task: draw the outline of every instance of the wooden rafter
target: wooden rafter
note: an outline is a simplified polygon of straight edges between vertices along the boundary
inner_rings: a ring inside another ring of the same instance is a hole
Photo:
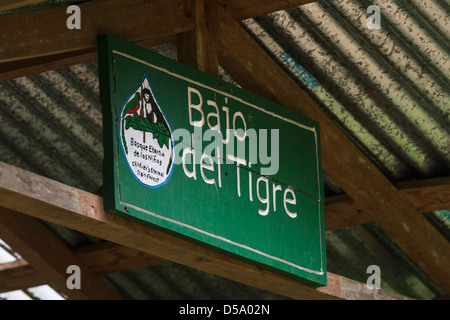
[[[40,3],[46,1],[44,0],[0,0],[0,12],[19,8],[30,5]]]
[[[96,47],[96,35],[103,33],[109,33],[144,47],[149,47],[173,41],[180,35],[177,39],[181,45],[191,45],[191,50],[198,50],[214,43],[211,39],[204,43],[190,42],[193,36],[198,36],[215,34],[208,29],[196,30],[195,26],[197,17],[194,13],[194,0],[182,1],[148,0],[141,3],[127,1],[92,1],[87,3],[79,4],[82,14],[82,30],[68,30],[65,25],[67,17],[64,7],[33,12],[2,16],[0,20],[0,30],[8,30],[0,35],[2,46],[0,50],[0,81],[5,81],[20,77],[94,60],[97,58]],[[227,8],[238,19],[243,19],[316,1],[317,0],[247,0],[243,1],[227,0],[219,0],[218,4]],[[156,13],[155,16],[174,18],[166,20],[147,19],[139,14],[143,10]],[[20,29],[11,27],[23,22],[27,24]],[[33,34],[23,33],[24,28],[35,30]],[[213,68],[215,62],[210,59],[208,69]],[[213,6],[206,7],[210,14]],[[114,16],[113,12],[120,12],[119,16]],[[185,61],[187,64],[193,66],[193,62]],[[131,19],[134,25],[128,24]]]
[[[24,215],[8,209],[0,207],[0,237],[17,252],[40,274],[52,285],[71,299],[121,299],[121,297],[108,285],[88,268],[79,257],[70,250],[54,235],[38,221],[30,216]],[[69,276],[66,269],[71,265],[77,265],[81,271],[81,289],[74,290],[67,287],[67,280]]]
[[[420,213],[431,208],[443,208],[448,205],[448,191],[448,184],[404,189],[389,182],[375,167],[333,124],[276,64],[235,21],[311,2],[307,0],[278,0],[274,1],[238,0],[218,0],[220,7],[217,48],[212,51],[219,53],[221,65],[246,89],[319,121],[321,128],[324,169],[349,195],[336,197],[326,204],[327,225],[329,213],[345,211],[346,215],[339,215],[336,223],[339,227],[375,221],[432,279],[448,293],[450,292],[450,279],[448,269],[450,246]],[[177,39],[181,45],[187,48],[185,39],[195,39],[194,52],[187,55],[187,59],[200,57],[202,49],[197,40],[215,35],[199,27],[206,23],[206,16],[199,20],[198,7],[193,7],[194,3],[205,3],[199,0],[143,1],[137,5],[135,1],[95,1],[82,4],[83,18],[89,24],[81,31],[69,31],[65,26],[65,8],[7,16],[0,18],[0,29],[12,31],[3,37],[0,53],[0,81],[23,75],[50,70],[60,67],[96,59],[96,35],[102,33],[111,33],[129,41],[151,44],[157,44],[174,40],[176,35],[182,33]],[[107,225],[113,230],[129,230],[122,225],[114,226],[113,218],[95,210],[101,210],[97,199],[90,196],[80,198],[96,203],[89,209],[85,203],[75,205],[75,211],[56,201],[51,206],[61,206],[71,222],[59,217],[54,213],[37,212],[34,208],[27,208],[27,203],[41,204],[41,199],[35,199],[27,193],[17,192],[16,196],[26,202],[18,205],[20,211],[5,198],[11,190],[0,188],[0,200],[6,200],[6,207],[49,220],[91,234],[97,232],[84,224]],[[220,268],[215,269],[220,259],[216,256],[210,258],[208,253],[189,247],[188,253],[181,263],[196,267],[197,263],[188,259],[211,259],[212,263],[198,268],[227,277],[226,272]],[[279,290],[296,297],[319,297],[318,291],[289,283],[286,288],[276,288],[274,292]],[[46,45],[41,45],[16,30],[7,27],[16,23],[18,19],[37,31],[39,40]],[[242,282],[251,284],[255,279],[255,269],[234,261],[225,261],[227,266],[235,266],[250,278]],[[148,11],[158,12],[158,16],[171,18],[157,21],[143,18],[135,12],[141,11],[144,5]],[[212,59],[205,68],[201,64],[204,59],[193,62],[198,69],[213,70],[215,63]],[[269,273],[262,286],[266,288],[278,278]],[[145,247],[146,250],[171,259],[172,255]],[[128,20],[120,22],[120,17],[110,18],[117,9]],[[176,242],[175,252],[179,252],[186,244]],[[133,15],[131,26],[126,24],[130,19],[128,13]],[[337,276],[331,274],[329,279],[336,282]],[[301,293],[291,293],[294,287]],[[123,240],[126,245],[137,245]],[[41,22],[45,14],[45,25]],[[303,104],[293,103],[301,100]],[[161,236],[157,233],[150,236]],[[329,293],[334,291],[321,290]]]
[[[194,0],[195,14],[194,12],[196,27],[194,30],[178,34],[177,39],[177,47],[178,61],[216,77],[218,76],[217,36],[216,5],[216,0]]]
[[[82,15],[82,27],[78,30],[69,30],[66,25],[66,20],[69,16],[65,13],[66,7],[0,16],[0,41],[2,45],[0,51],[0,63],[20,60],[83,50],[96,50],[97,42],[97,35],[109,33],[132,42],[148,40],[154,38],[162,38],[195,29],[194,17],[188,13],[192,11],[192,0],[175,0],[167,1],[163,0],[143,1],[124,0],[122,1],[96,1],[79,4]],[[141,12],[152,12],[151,19]]]
[[[413,205],[418,212],[428,212],[440,210],[445,210],[450,208],[450,177],[446,177],[417,181],[413,181],[394,184],[395,186],[403,196],[407,198],[409,202]],[[346,194],[328,197],[325,202],[325,213],[326,229],[331,230],[374,222],[376,213],[370,212],[359,206]]]
[[[175,35],[195,29],[194,0],[149,0],[143,1],[123,0],[121,1],[91,1],[79,4],[82,15],[82,28],[78,30],[69,30],[66,26],[67,14],[64,7],[2,16],[0,20],[0,29],[4,31],[0,36],[1,47],[0,52],[0,72],[8,67],[1,64],[5,62],[21,61],[38,57],[52,56],[61,60],[64,55],[55,55],[69,52],[68,57],[73,57],[96,51],[96,37],[100,34],[109,33],[128,41],[135,42],[160,38],[160,42],[172,40]],[[239,19],[247,18],[316,1],[318,0],[219,0],[219,4],[226,7]],[[148,18],[143,12],[152,12],[152,20]],[[56,68],[52,64],[47,64],[48,71]],[[43,63],[52,63],[53,59],[44,59]],[[95,55],[84,59],[96,59]],[[33,30],[33,32],[25,32],[21,30]],[[16,64],[16,68],[21,68],[20,64]]]
[[[199,245],[108,213],[103,210],[103,202],[101,197],[63,184],[4,163],[0,162],[0,203],[5,208],[32,216],[73,229],[156,256],[236,281],[286,296],[299,299],[318,299],[355,298],[355,293],[364,285],[331,273],[327,274],[330,283],[326,288],[316,289],[302,284],[297,281],[255,266]],[[381,290],[377,290],[371,293],[363,290],[364,298],[397,299],[404,297]]]
[[[46,278],[29,265],[24,259],[16,260],[16,261],[0,264],[0,293],[12,291],[17,290],[21,290],[36,286],[42,285],[47,283]]]
[[[93,61],[97,59],[97,51],[93,48],[88,49],[48,55],[44,56],[0,63],[0,82],[44,72],[87,62]],[[145,40],[141,40],[133,42],[137,45],[148,48],[167,43],[172,42],[176,40],[176,35],[169,35],[167,36],[157,37]]]
[[[156,265],[166,261],[133,249],[108,242],[103,243],[83,246],[74,250],[91,270],[97,274],[103,274],[128,270],[135,268]],[[407,299],[407,297],[403,296],[383,290],[372,290],[363,284],[334,274],[329,274],[329,280],[332,284],[316,290],[326,293],[336,297],[350,297],[350,294],[355,299],[394,299],[398,300]],[[34,286],[45,284],[46,280],[39,274],[24,260],[19,260],[14,262],[0,264],[0,292],[24,289]]]
[[[103,242],[96,244],[92,244],[73,249],[73,253],[77,255],[89,269],[97,275],[101,275],[109,273],[130,270],[137,268],[157,265],[165,262],[165,260],[133,249],[109,242]],[[35,286],[46,284],[49,281],[44,277],[23,259],[20,259],[16,261],[0,264],[0,292],[5,292],[15,290],[20,290]]]
[[[73,250],[93,272],[99,275],[114,272],[118,272],[146,266],[151,266],[165,262],[165,260],[133,249],[108,242],[98,244],[88,245]],[[450,208],[450,177],[406,182],[396,184],[397,188],[408,196],[417,209],[423,212],[442,210]],[[346,195],[327,197],[325,204],[325,212],[326,230],[331,230],[373,222],[373,216],[364,212]],[[32,268],[24,259],[12,262],[0,264],[0,292],[12,291],[45,284],[47,280]]]
[[[352,199],[358,206],[374,214],[373,219],[398,246],[448,294],[450,294],[450,271],[447,266],[450,262],[450,244],[415,208],[376,167],[334,124],[319,108],[313,100],[303,91],[298,86],[235,20],[223,10],[219,10],[219,61],[222,67],[241,85],[247,90],[281,104],[287,108],[294,110],[319,122],[320,126],[323,168],[327,173]]]

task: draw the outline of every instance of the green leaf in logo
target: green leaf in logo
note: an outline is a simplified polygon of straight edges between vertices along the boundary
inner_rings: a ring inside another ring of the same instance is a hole
[[[129,129],[130,127],[136,130],[141,131],[147,132],[151,133],[153,138],[157,140],[160,147],[167,146],[165,147],[169,148],[169,141],[170,133],[165,127],[162,123],[150,123],[147,118],[142,118],[136,113],[134,113],[133,116],[129,116],[124,118],[125,124],[125,129]]]

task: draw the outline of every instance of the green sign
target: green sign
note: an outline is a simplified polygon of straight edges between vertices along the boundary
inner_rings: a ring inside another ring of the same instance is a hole
[[[104,120],[104,204],[106,210],[215,249],[315,286],[326,285],[326,264],[323,207],[323,190],[318,123],[255,95],[172,60],[111,36],[100,36],[99,44],[100,87]]]

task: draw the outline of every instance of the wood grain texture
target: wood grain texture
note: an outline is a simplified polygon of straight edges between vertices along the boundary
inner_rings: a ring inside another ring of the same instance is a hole
[[[342,297],[347,300],[412,300],[412,298],[397,294],[381,289],[371,289],[365,284],[334,274],[331,274],[328,278],[329,285],[325,287],[316,289],[319,291],[330,294],[334,296],[338,296]]]
[[[450,177],[439,178],[415,181],[396,183],[395,186],[398,190],[414,207],[419,213],[450,209]],[[325,202],[325,213],[326,229],[331,230],[370,223],[375,221],[376,212],[371,212],[360,206],[348,196],[346,194],[328,197]]]
[[[73,251],[84,263],[91,271],[98,275],[102,275],[108,273],[125,271],[148,266],[157,265],[167,261],[134,249],[109,242],[103,242],[97,244],[87,245],[73,249]],[[43,275],[38,272],[24,259],[11,262],[0,264],[0,292],[5,292],[15,290],[22,290],[31,287],[46,284],[48,280]]]
[[[84,264],[82,260],[61,242],[57,237],[41,224],[38,220],[31,217],[6,208],[0,207],[0,237],[17,252],[40,274],[51,284],[70,299],[82,300],[89,299],[109,299],[117,300],[121,299],[120,295],[113,290],[107,283],[96,275]],[[67,272],[67,268],[71,265],[77,265],[80,269],[81,288],[76,290],[69,289],[67,285],[67,280],[70,275]]]
[[[0,12],[15,9],[34,4],[40,3],[45,1],[47,0],[0,0]]]
[[[69,16],[66,12],[66,7],[12,14],[2,16],[0,20],[0,41],[2,45],[0,49],[0,62],[5,62],[91,49],[96,49],[97,43],[97,36],[108,33],[125,40],[133,42],[165,37],[189,30],[193,30],[195,26],[194,18],[191,14],[192,0],[148,0],[134,1],[130,0],[116,1],[105,1],[86,2],[79,5],[81,12],[81,29],[69,30],[66,25],[66,21]]]

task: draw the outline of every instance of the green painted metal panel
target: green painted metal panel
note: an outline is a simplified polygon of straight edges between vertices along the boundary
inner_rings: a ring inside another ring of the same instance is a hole
[[[106,210],[215,249],[314,286],[326,285],[326,260],[323,206],[323,186],[318,123],[269,101],[172,60],[111,36],[99,36],[100,89],[104,115],[104,205]]]

